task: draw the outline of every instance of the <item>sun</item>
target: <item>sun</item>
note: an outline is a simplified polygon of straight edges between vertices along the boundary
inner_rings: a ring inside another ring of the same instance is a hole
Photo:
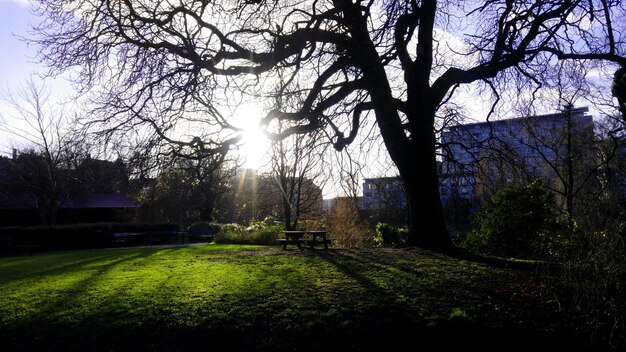
[[[245,167],[258,170],[268,163],[268,155],[271,145],[271,141],[265,136],[260,128],[254,123],[251,127],[244,128],[242,142],[242,146],[240,150],[241,155]]]
[[[239,102],[231,113],[233,117],[234,125],[240,129],[242,136],[238,152],[245,168],[259,170],[270,163],[268,155],[271,148],[271,141],[263,132],[260,123],[265,114],[263,107],[260,103],[260,101],[247,101]]]

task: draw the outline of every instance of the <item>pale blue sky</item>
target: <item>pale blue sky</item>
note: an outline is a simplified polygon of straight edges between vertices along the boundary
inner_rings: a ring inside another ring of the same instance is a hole
[[[0,0],[0,115],[0,119],[4,117],[5,123],[15,123],[10,118],[10,113],[2,96],[8,92],[16,90],[18,85],[24,82],[34,73],[40,70],[40,65],[36,64],[34,58],[36,53],[35,48],[18,39],[15,35],[24,36],[28,35],[29,24],[34,22],[33,17],[30,13],[30,6],[27,1],[13,0]],[[14,140],[14,138],[8,134],[0,131],[0,155],[9,155],[11,151],[11,146],[19,142]]]
[[[10,126],[21,123],[12,117],[16,114],[6,102],[6,94],[18,95],[20,90],[32,76],[46,72],[46,67],[36,62],[37,48],[33,45],[29,45],[18,37],[30,37],[30,24],[37,24],[39,20],[30,13],[31,7],[28,0],[0,0],[0,122]],[[66,96],[70,90],[69,83],[61,79],[46,79],[45,86],[51,90],[51,99],[55,100],[47,103],[52,103]],[[10,155],[12,148],[23,146],[25,141],[0,129],[0,155]],[[38,77],[34,77],[37,83],[41,82]]]
[[[30,46],[16,38],[13,34],[24,36],[28,36],[29,23],[36,23],[35,18],[29,13],[30,7],[27,1],[11,0],[0,0],[0,89],[10,88],[27,79],[31,73],[38,70],[38,65],[34,63],[34,57],[36,53],[35,48]]]

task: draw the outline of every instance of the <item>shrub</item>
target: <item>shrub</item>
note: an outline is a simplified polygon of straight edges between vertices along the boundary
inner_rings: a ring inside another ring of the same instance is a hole
[[[374,241],[377,246],[387,247],[394,246],[400,246],[406,244],[408,236],[408,229],[400,227],[394,227],[385,223],[378,223],[376,226],[376,233],[374,237]]]
[[[471,320],[468,314],[463,310],[459,308],[454,308],[449,315],[448,318],[449,321],[469,321]]]
[[[216,243],[249,244],[255,244],[272,245],[277,243],[277,240],[284,229],[282,225],[279,225],[270,220],[266,219],[264,221],[254,222],[247,227],[237,224],[225,224],[220,226],[220,229],[214,239]]]
[[[465,239],[460,242],[461,246],[478,253],[500,256],[526,258],[539,258],[543,243],[554,239],[559,229],[555,207],[554,196],[541,188],[540,182],[534,182],[524,187],[508,187],[500,190],[490,199],[483,206],[473,219],[476,228],[470,231]]]
[[[596,339],[612,346],[616,350],[626,349],[626,284],[626,216],[622,216],[612,221],[603,230],[583,230],[574,226],[567,237],[557,243],[552,243],[549,249],[551,256],[545,267],[550,274],[545,277],[556,280],[557,286],[563,286],[560,292],[555,292],[554,296],[582,316],[582,329],[592,329]]]
[[[362,215],[359,210],[357,203],[354,198],[339,198],[332,208],[330,216],[328,220],[328,228],[333,242],[333,246],[340,247],[365,247],[373,245],[373,235],[370,224]]]
[[[298,228],[299,228],[306,231],[312,231],[323,230],[328,229],[328,221],[325,219],[319,219],[315,220],[309,219],[305,219],[307,220],[300,220],[298,223]]]

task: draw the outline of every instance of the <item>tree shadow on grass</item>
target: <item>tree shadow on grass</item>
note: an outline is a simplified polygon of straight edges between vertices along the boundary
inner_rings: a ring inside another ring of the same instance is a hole
[[[355,325],[354,338],[358,338],[365,348],[375,346],[379,342],[371,341],[371,335],[378,336],[383,331],[392,338],[388,342],[395,348],[432,348],[438,350],[452,350],[474,348],[485,350],[505,350],[553,349],[566,348],[571,351],[587,350],[589,346],[576,337],[574,332],[567,329],[553,329],[559,317],[549,316],[545,326],[537,325],[531,321],[524,324],[515,319],[525,319],[526,312],[515,312],[511,315],[505,311],[491,311],[500,316],[492,321],[487,316],[478,321],[472,318],[450,319],[450,312],[457,307],[468,310],[491,299],[488,295],[490,288],[484,289],[482,280],[490,279],[488,274],[500,276],[498,284],[514,283],[520,276],[510,274],[507,270],[485,271],[474,261],[465,264],[459,258],[448,258],[437,254],[403,253],[399,256],[404,261],[414,260],[425,262],[417,266],[399,263],[393,258],[366,250],[337,250],[332,252],[314,251],[307,255],[315,255],[330,263],[344,274],[359,282],[379,304],[381,311],[371,307],[368,319],[378,319],[378,323],[367,322]],[[399,297],[414,298],[411,302],[398,300]],[[385,278],[382,283],[375,278]]]
[[[47,258],[41,259],[30,257],[23,257],[28,259],[28,261],[20,264],[19,258],[13,265],[4,266],[0,264],[0,285],[6,285],[17,280],[28,280],[48,276],[61,275],[73,270],[78,270],[82,267],[100,262],[106,260],[118,258],[120,256],[114,254],[106,255],[97,255],[86,257],[82,257],[76,258],[76,254],[64,256],[61,258],[50,256],[48,261]]]
[[[8,350],[99,350],[103,351],[150,350],[158,351],[185,350],[315,351],[340,349],[346,351],[369,350],[453,350],[476,346],[483,350],[487,347],[516,350],[502,338],[489,335],[503,331],[466,321],[449,322],[446,315],[432,318],[431,313],[439,310],[447,314],[448,307],[437,301],[437,294],[445,295],[444,300],[450,301],[455,292],[446,286],[440,292],[426,289],[430,283],[414,284],[427,275],[405,263],[398,265],[397,256],[378,255],[373,251],[349,250],[316,250],[297,253],[293,258],[304,257],[316,259],[313,263],[299,260],[296,276],[281,283],[294,267],[288,266],[290,253],[274,252],[279,258],[260,261],[264,264],[259,270],[259,261],[249,256],[262,253],[239,253],[220,259],[235,265],[238,274],[247,273],[243,279],[232,281],[219,290],[228,295],[209,302],[205,301],[189,317],[198,321],[189,323],[179,320],[168,304],[176,290],[165,291],[163,284],[167,282],[167,264],[152,260],[150,270],[156,270],[157,275],[148,281],[150,286],[128,293],[138,281],[124,280],[94,300],[90,290],[112,271],[123,267],[122,275],[132,269],[133,260],[141,267],[141,258],[163,254],[170,259],[173,249],[136,252],[93,267],[88,275],[64,288],[31,319],[0,333],[1,341],[9,341]],[[311,302],[344,285],[348,287],[333,297],[327,312],[319,313]],[[430,256],[423,257],[417,253],[399,253],[403,261],[423,260],[432,264],[442,264]],[[276,299],[282,292],[267,292],[277,287],[287,290],[294,301]],[[315,280],[333,280],[323,292],[316,292]],[[503,335],[516,344],[526,335],[509,331]],[[89,309],[64,310],[64,304],[93,304]],[[135,304],[128,299],[142,299],[142,295],[155,295]],[[403,294],[415,300],[411,304],[401,300]],[[212,264],[211,255],[197,260]],[[190,308],[184,303],[180,307],[187,315]],[[143,274],[138,267],[134,277]],[[163,294],[166,299],[151,299]]]
[[[47,291],[45,287],[30,286],[33,295],[40,295],[45,301],[31,313],[27,317],[19,318],[8,326],[4,324],[2,340],[8,349],[37,350],[66,350],[65,345],[77,347],[72,342],[79,342],[90,341],[90,335],[102,337],[110,325],[125,317],[118,309],[126,304],[118,300],[123,296],[122,291],[111,291],[107,297],[100,297],[95,301],[90,301],[90,292],[108,273],[121,265],[154,255],[158,251],[142,251],[127,254],[122,257],[118,255],[96,256],[90,259],[85,258],[31,273],[24,278],[29,280],[44,279],[49,276],[55,277],[50,280],[64,280],[63,274],[67,274],[85,267],[93,265],[91,274],[65,287],[58,289],[54,288]],[[100,331],[93,331],[85,330],[86,325],[101,329]],[[81,345],[80,349],[91,350],[94,346]],[[106,259],[106,263],[99,265],[94,265]],[[43,285],[40,281],[31,285]]]

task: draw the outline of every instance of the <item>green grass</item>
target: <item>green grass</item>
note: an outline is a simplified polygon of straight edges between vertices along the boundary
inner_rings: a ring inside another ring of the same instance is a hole
[[[349,350],[377,346],[398,348],[435,345],[449,349],[479,343],[496,329],[504,332],[535,325],[528,320],[521,324],[510,317],[527,316],[523,307],[493,297],[498,288],[522,284],[530,279],[528,273],[459,260],[419,250],[345,250],[285,251],[271,247],[235,245],[203,245],[188,247],[162,248],[134,248],[64,252],[0,258],[0,350],[294,350],[318,350],[331,346]],[[447,319],[460,311],[467,319]],[[461,339],[446,339],[451,332]],[[523,340],[516,331],[511,335]]]

